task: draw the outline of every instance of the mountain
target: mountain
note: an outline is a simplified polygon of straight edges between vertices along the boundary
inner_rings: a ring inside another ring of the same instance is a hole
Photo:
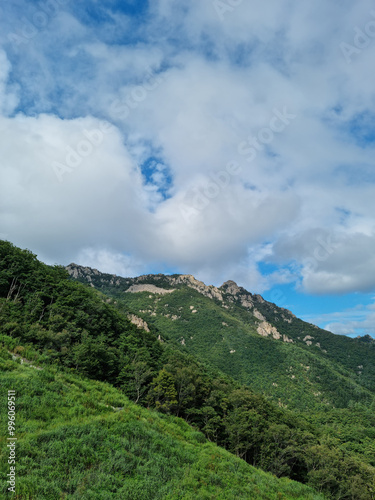
[[[241,303],[252,296],[236,298],[233,282],[219,290],[202,284],[188,276],[153,276],[131,279],[103,276],[97,271],[72,267],[69,272],[87,283],[76,282],[62,266],[46,266],[29,251],[19,249],[8,242],[0,241],[0,385],[17,390],[19,401],[17,409],[19,447],[19,498],[112,498],[127,498],[121,484],[125,484],[130,498],[142,498],[142,491],[157,498],[153,484],[161,486],[162,498],[231,498],[238,496],[245,498],[302,498],[322,494],[327,498],[369,500],[374,498],[375,484],[374,414],[373,391],[354,381],[359,398],[350,400],[347,407],[330,404],[313,405],[306,411],[293,409],[293,397],[289,406],[258,390],[265,378],[254,371],[250,384],[242,384],[232,376],[226,362],[220,369],[217,354],[227,327],[245,347],[261,342],[265,363],[273,363],[269,353],[280,356],[280,345],[287,355],[308,352],[308,346],[277,339],[260,318],[250,323],[254,308]],[[311,490],[303,490],[301,485],[277,480],[274,476],[306,483]],[[293,396],[293,377],[285,378],[285,389]],[[344,373],[349,371],[337,362],[325,360],[331,374],[334,362]],[[252,481],[252,475],[260,477],[255,489],[246,490]],[[261,325],[272,333],[265,337],[258,332]],[[218,319],[223,330],[216,339]],[[211,361],[208,356],[212,345],[216,346]],[[181,325],[185,328],[183,338],[179,337]],[[244,363],[244,375],[252,373]],[[183,429],[183,435],[169,422]],[[273,376],[278,373],[275,360]],[[234,468],[227,461],[236,460]],[[274,490],[265,488],[268,481]]]
[[[232,281],[225,282],[220,288],[208,286],[189,275],[148,275],[135,278],[122,278],[72,264],[66,268],[72,278],[91,285],[114,299],[118,308],[159,332],[164,341],[227,374],[242,384],[249,386],[282,406],[302,410],[331,408],[335,407],[344,408],[360,403],[367,405],[374,401],[375,389],[375,340],[353,339],[336,335],[296,318],[293,313],[247,291]]]
[[[209,499],[248,498],[323,500],[323,496],[305,486],[285,478],[279,479],[255,468],[208,441],[181,419],[146,410],[132,403],[118,390],[107,384],[98,382],[37,362],[20,364],[20,358],[11,355],[3,348],[0,352],[0,377],[2,386],[15,391],[16,425],[16,499],[116,499],[120,500],[169,499]],[[1,437],[0,470],[4,479],[9,473],[7,441],[4,432]],[[8,498],[8,484],[4,480],[0,489],[1,498]],[[1,416],[8,412],[6,396],[0,399]]]

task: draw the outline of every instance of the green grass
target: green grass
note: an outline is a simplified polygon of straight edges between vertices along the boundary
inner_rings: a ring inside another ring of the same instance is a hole
[[[17,499],[119,499],[123,500],[166,499],[304,499],[324,499],[309,488],[285,478],[280,479],[256,469],[205,439],[203,435],[192,428],[183,420],[144,409],[131,403],[124,395],[109,384],[88,380],[80,376],[45,367],[40,370],[8,361],[8,369],[0,374],[2,391],[0,403],[1,425],[1,474],[3,478],[8,473],[6,441],[6,401],[8,388],[16,391],[17,481]],[[8,498],[4,482],[0,489],[1,498]]]

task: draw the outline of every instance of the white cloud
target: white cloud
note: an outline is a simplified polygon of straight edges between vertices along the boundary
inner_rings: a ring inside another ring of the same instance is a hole
[[[341,311],[307,317],[303,318],[307,321],[310,321],[315,324],[319,324],[325,329],[337,334],[352,336],[352,337],[357,336],[369,335],[373,337],[375,336],[375,311],[374,313],[375,304],[363,305],[360,304],[353,308],[346,309]]]
[[[141,275],[145,270],[145,266],[131,257],[121,253],[117,253],[107,249],[83,248],[78,255],[75,263],[81,265],[90,267],[94,269],[97,269],[104,273],[115,274],[118,276],[129,277],[135,277]]]
[[[5,234],[16,243],[36,250],[47,259],[65,260],[72,257],[89,245],[103,245],[114,242],[121,247],[131,234],[132,252],[137,239],[136,228],[146,216],[142,191],[142,179],[122,142],[121,134],[115,129],[103,135],[100,144],[90,145],[87,135],[93,139],[100,125],[99,120],[89,117],[66,121],[52,115],[40,115],[37,119],[19,115],[13,119],[1,119],[1,125],[3,142],[0,190],[0,226]],[[55,162],[67,168],[66,173],[62,166],[58,177],[54,169]]]
[[[111,11],[105,2],[99,8],[108,10],[104,21],[91,25],[76,4],[67,5],[20,50],[15,51],[4,33],[0,39],[8,52],[0,52],[1,163],[0,174],[0,231],[17,244],[32,248],[48,261],[87,260],[112,272],[149,268],[164,264],[218,283],[232,277],[256,290],[294,281],[308,293],[342,293],[375,289],[374,234],[374,180],[372,176],[374,152],[372,111],[375,97],[371,74],[375,39],[348,64],[339,46],[342,42],[353,43],[355,26],[365,26],[371,18],[371,1],[330,3],[320,0],[309,5],[291,0],[271,0],[265,4],[253,0],[241,3],[221,19],[211,2],[159,0],[152,3],[151,14],[138,21]],[[76,150],[88,131],[98,128],[103,117],[117,125],[59,184],[52,166],[53,162],[67,163],[67,146]],[[169,180],[160,169],[153,172],[146,183],[139,168],[149,156],[155,156],[168,168]],[[212,186],[229,163],[236,161],[242,169],[221,186]],[[268,131],[276,112],[296,115],[278,132]],[[370,139],[362,142],[353,124],[364,111],[368,113],[365,128]],[[281,270],[263,277],[256,263],[269,260],[277,263]],[[329,253],[317,239],[330,236],[336,245]],[[17,105],[17,94],[24,114],[6,118]],[[148,67],[160,79],[152,86]],[[20,29],[14,13],[10,29]],[[168,200],[160,194],[160,190],[168,191]],[[9,85],[17,79],[20,88]]]

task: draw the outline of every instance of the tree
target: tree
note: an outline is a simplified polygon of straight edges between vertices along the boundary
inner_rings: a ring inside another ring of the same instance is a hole
[[[130,363],[125,365],[119,374],[118,381],[121,385],[126,395],[136,403],[140,402],[147,391],[153,372],[146,362],[135,359]]]
[[[175,383],[173,375],[168,372],[163,368],[153,380],[149,394],[149,399],[150,403],[155,405],[158,410],[165,413],[171,413],[176,407],[178,403],[177,398],[177,392],[175,387]]]

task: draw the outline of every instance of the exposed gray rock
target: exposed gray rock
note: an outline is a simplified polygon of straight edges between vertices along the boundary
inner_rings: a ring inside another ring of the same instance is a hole
[[[208,286],[203,283],[195,278],[191,275],[181,275],[177,277],[170,277],[169,281],[171,285],[185,284],[191,288],[196,290],[203,295],[212,299],[216,299],[223,302],[222,292],[216,287],[212,285]]]
[[[162,295],[174,292],[176,290],[172,289],[166,289],[158,287],[152,284],[134,284],[127,289],[125,293],[137,293],[146,291],[147,292],[157,294],[162,294]]]
[[[258,334],[264,337],[267,337],[271,335],[273,338],[277,340],[281,338],[281,335],[276,328],[264,320],[262,323],[260,323],[257,329]]]
[[[148,332],[150,332],[150,330],[147,323],[141,318],[133,314],[129,314],[128,317],[129,320],[139,328],[144,330]]]
[[[256,309],[253,310],[253,315],[258,319],[262,321],[266,321],[265,317]]]

